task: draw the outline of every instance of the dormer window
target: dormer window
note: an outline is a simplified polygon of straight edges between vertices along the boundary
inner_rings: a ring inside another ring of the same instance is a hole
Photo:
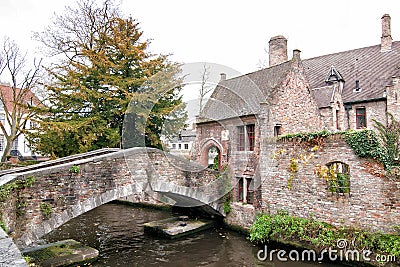
[[[335,82],[340,82],[338,81],[344,82],[344,80],[340,73],[338,72],[334,66],[331,66],[331,67],[325,79],[325,81],[327,84],[331,84]]]

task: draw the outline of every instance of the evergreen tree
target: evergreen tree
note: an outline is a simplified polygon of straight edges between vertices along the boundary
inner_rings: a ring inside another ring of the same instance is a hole
[[[179,95],[181,88],[181,81],[177,76],[180,68],[177,64],[169,62],[167,56],[148,53],[149,41],[142,41],[142,33],[137,22],[131,18],[123,18],[117,8],[108,0],[101,7],[90,1],[80,1],[77,8],[68,8],[64,15],[56,17],[55,23],[37,37],[49,48],[53,55],[62,55],[61,61],[48,68],[51,80],[45,85],[48,91],[48,109],[42,109],[43,119],[36,132],[30,136],[36,149],[59,157],[106,147],[120,147],[124,131],[124,146],[151,146],[161,148],[161,137],[163,130],[166,135],[175,133],[183,126],[186,118],[182,101]],[[175,126],[167,130],[162,126],[171,124]],[[144,139],[140,142],[132,142],[132,138]]]

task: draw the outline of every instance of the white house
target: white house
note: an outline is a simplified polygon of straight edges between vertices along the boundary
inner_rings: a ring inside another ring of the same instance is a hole
[[[24,108],[14,103],[18,101],[19,104],[40,105],[40,100],[30,91],[26,91],[22,93],[21,89],[15,89],[8,85],[0,84],[0,96],[1,94],[0,103],[0,121],[4,127],[7,133],[10,133],[11,126],[7,118],[7,111],[10,115],[14,109],[19,110],[19,114],[16,116],[22,116],[22,118],[26,118],[28,115],[28,111],[24,111]],[[31,150],[27,139],[25,135],[21,134],[14,140],[12,148],[10,154],[14,156],[30,157],[35,156]],[[0,132],[0,157],[3,156],[6,145],[6,138],[2,129]],[[25,129],[33,128],[33,122],[28,119],[25,124]],[[26,119],[24,119],[20,122],[22,122]]]

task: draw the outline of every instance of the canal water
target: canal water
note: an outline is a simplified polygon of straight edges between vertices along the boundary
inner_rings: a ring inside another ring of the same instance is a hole
[[[255,266],[289,266],[293,267],[338,266],[333,264],[323,263],[314,263],[266,261],[262,262],[257,259],[257,252],[261,249],[248,241],[245,236],[221,227],[216,227],[191,236],[175,240],[170,240],[144,233],[143,224],[150,221],[165,219],[172,216],[171,211],[162,211],[112,203],[101,206],[72,220],[49,234],[44,238],[48,243],[70,238],[74,239],[99,250],[100,254],[98,261],[92,266],[127,266],[154,266],[177,267],[206,266],[221,267],[230,266],[234,267]]]

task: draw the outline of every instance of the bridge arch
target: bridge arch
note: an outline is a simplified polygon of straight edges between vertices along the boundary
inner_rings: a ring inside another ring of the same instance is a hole
[[[7,201],[3,215],[8,228],[13,230],[13,238],[19,247],[22,248],[36,241],[41,237],[70,220],[88,211],[111,201],[127,197],[141,203],[155,203],[161,199],[157,196],[164,195],[181,203],[197,203],[196,205],[208,205],[214,215],[224,216],[223,209],[223,203],[219,203],[219,196],[223,196],[225,187],[222,179],[217,179],[217,173],[181,158],[165,156],[166,152],[151,148],[133,148],[73,161],[62,162],[58,165],[48,165],[43,168],[38,168],[0,177],[0,185],[33,176],[35,181],[30,188],[23,188],[23,192],[14,192]],[[52,212],[48,218],[44,217],[40,207],[40,203],[49,203],[52,207]],[[26,203],[22,215],[17,215],[17,201],[21,196]],[[80,173],[73,173],[74,169],[80,169]],[[181,165],[185,165],[187,169],[177,168]]]

